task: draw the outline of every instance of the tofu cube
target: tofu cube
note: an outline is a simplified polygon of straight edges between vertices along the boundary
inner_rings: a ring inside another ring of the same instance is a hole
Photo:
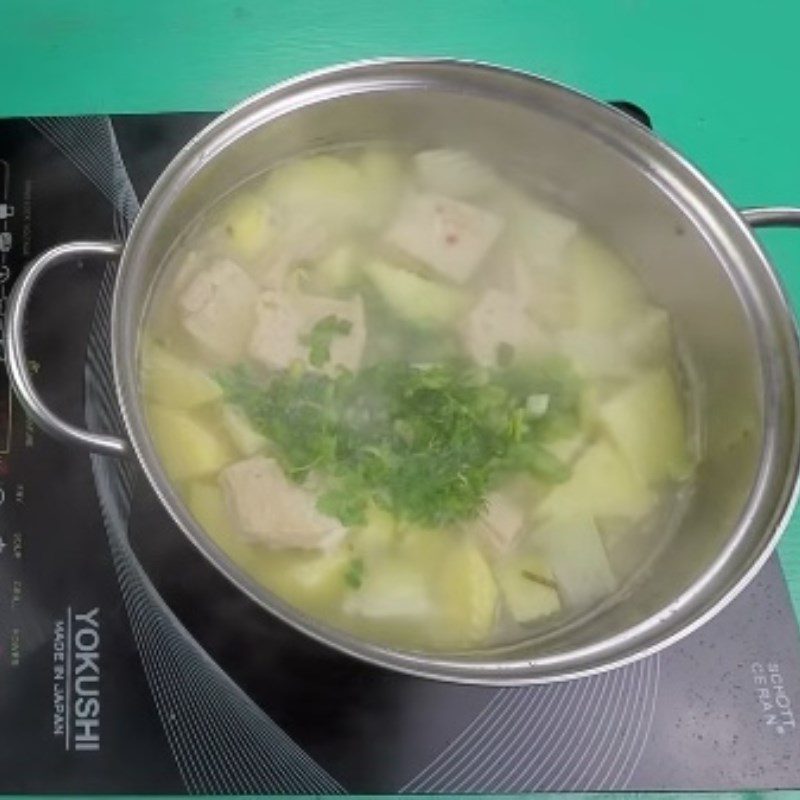
[[[293,361],[304,358],[305,350],[299,340],[303,327],[303,318],[299,310],[286,293],[280,291],[266,290],[258,296],[255,313],[256,319],[248,346],[248,353],[251,358],[269,369],[286,369]]]
[[[548,352],[551,347],[548,338],[528,315],[517,298],[511,294],[494,289],[488,289],[468,314],[462,328],[462,341],[466,351],[477,362],[486,366],[493,366],[497,364],[498,349],[499,345],[509,345],[516,350],[527,354]]]
[[[348,333],[335,335],[330,342],[330,360],[324,365],[326,370],[333,370],[340,366],[354,371],[360,364],[366,341],[366,328],[363,301],[360,295],[348,300],[341,300],[310,296],[292,296],[287,293],[269,290],[260,294],[256,310],[256,320],[248,350],[251,357],[268,368],[275,369],[284,369],[297,360],[307,360],[310,348],[304,340],[317,323],[330,315],[348,321],[351,327]]]
[[[387,242],[424,262],[441,275],[457,283],[464,283],[472,276],[501,232],[503,224],[499,216],[470,204],[432,193],[417,193],[407,195],[386,235]]]
[[[221,363],[233,363],[242,357],[254,320],[254,309],[257,287],[249,274],[231,260],[222,260],[203,270],[193,277],[179,297],[178,308],[183,327],[207,356]]]
[[[300,335],[310,333],[316,324],[327,317],[332,316],[349,322],[351,326],[348,333],[335,335],[330,342],[330,359],[326,366],[327,370],[334,370],[339,366],[355,372],[361,362],[366,342],[366,330],[364,306],[362,296],[358,295],[350,299],[342,300],[309,296],[304,297],[299,301],[303,320],[303,328]],[[304,357],[308,349],[304,346]]]
[[[330,549],[343,539],[345,530],[339,521],[317,510],[314,495],[288,479],[276,461],[261,455],[231,465],[220,473],[220,483],[228,509],[235,521],[237,530],[245,539],[274,548]]]

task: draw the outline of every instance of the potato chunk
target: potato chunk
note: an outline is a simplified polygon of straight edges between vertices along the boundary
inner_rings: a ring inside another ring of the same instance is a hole
[[[566,268],[571,272],[573,290],[575,294],[576,326],[591,330],[613,330],[630,321],[643,311],[645,305],[643,288],[629,268],[616,255],[596,241],[579,235],[566,248],[564,256]]]
[[[142,390],[147,397],[165,406],[182,409],[187,409],[213,402],[221,398],[222,390],[218,383],[205,371],[184,361],[159,345],[149,343],[143,348],[141,359]]]
[[[675,382],[668,369],[660,368],[645,373],[633,381],[601,407],[599,416],[609,435],[640,479],[649,484],[658,484],[669,478],[678,479],[685,477],[691,466],[691,459],[688,450],[683,411]]]
[[[654,499],[651,493],[625,460],[608,441],[600,440],[586,448],[576,461],[572,469],[572,475],[568,481],[554,487],[534,510],[536,516],[543,519],[559,519],[576,515],[617,517],[632,520],[640,517],[648,511]]]
[[[180,480],[213,474],[233,459],[233,453],[224,440],[216,435],[205,425],[197,421],[184,411],[153,405],[148,410],[148,423],[160,457],[169,476],[174,480]]]
[[[228,206],[222,219],[223,228],[234,251],[243,259],[250,260],[270,246],[276,238],[278,229],[278,221],[274,212],[260,195],[252,193],[239,195]]]
[[[498,596],[497,585],[487,562],[476,545],[466,541],[456,544],[445,559],[437,584],[441,607],[442,638],[456,646],[469,646],[483,643],[491,631],[495,620]]]

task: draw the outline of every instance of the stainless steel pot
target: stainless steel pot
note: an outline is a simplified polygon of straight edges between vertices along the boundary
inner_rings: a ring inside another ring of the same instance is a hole
[[[153,488],[180,528],[215,567],[266,609],[320,641],[358,657],[394,669],[438,679],[495,684],[546,682],[597,672],[641,658],[681,638],[718,612],[749,582],[771,552],[790,514],[797,480],[800,437],[798,430],[800,356],[794,320],[775,274],[749,227],[800,224],[799,209],[753,209],[738,213],[694,167],[644,128],[609,106],[539,78],[486,65],[445,61],[382,61],[348,65],[304,76],[251,98],[208,126],[177,155],[150,193],[126,244],[77,242],[52,249],[30,263],[15,288],[8,307],[7,358],[14,389],[33,420],[53,436],[104,455],[137,457]],[[138,391],[137,344],[149,294],[166,252],[178,235],[207,204],[254,173],[298,153],[345,144],[398,138],[413,144],[465,147],[487,155],[501,171],[566,207],[629,258],[657,303],[669,309],[681,334],[704,451],[695,491],[676,533],[648,573],[604,609],[557,630],[512,646],[439,656],[392,650],[336,631],[283,603],[229,560],[194,521],[166,477],[149,436]],[[111,327],[116,389],[128,439],[85,431],[56,417],[39,398],[28,371],[22,337],[29,295],[41,274],[55,265],[88,255],[120,256]]]

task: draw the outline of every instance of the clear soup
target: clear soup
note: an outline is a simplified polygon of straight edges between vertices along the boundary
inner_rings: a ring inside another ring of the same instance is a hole
[[[514,642],[600,605],[623,585],[663,543],[679,499],[691,485],[694,464],[668,313],[650,302],[632,270],[577,222],[515,187],[470,153],[444,149],[411,152],[386,145],[295,159],[245,183],[195,221],[172,250],[150,302],[140,353],[140,375],[149,428],[162,464],[198,523],[227,555],[270,591],[331,625],[382,643],[427,651],[455,650]]]

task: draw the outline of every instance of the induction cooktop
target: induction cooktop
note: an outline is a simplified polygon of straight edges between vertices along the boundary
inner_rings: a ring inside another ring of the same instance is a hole
[[[800,640],[779,563],[774,557],[749,588],[710,624],[662,653],[605,674],[553,685],[500,689],[449,685],[386,672],[326,649],[267,615],[213,570],[177,530],[152,494],[134,462],[90,456],[53,441],[33,427],[12,396],[5,373],[0,374],[0,749],[0,791],[39,793],[505,793],[550,790],[754,789],[800,786],[800,739],[793,712],[800,700]],[[214,115],[166,114],[147,116],[0,119],[0,310],[24,262],[50,245],[77,239],[124,239],[150,186],[174,153]],[[37,384],[50,404],[65,416],[100,430],[120,430],[110,372],[108,325],[115,264],[90,261],[59,267],[37,287],[26,333]]]

